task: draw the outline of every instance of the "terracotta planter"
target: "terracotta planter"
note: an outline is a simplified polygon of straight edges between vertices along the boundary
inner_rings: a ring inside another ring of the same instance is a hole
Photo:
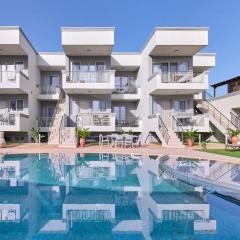
[[[85,138],[80,138],[80,146],[82,149],[85,145]]]
[[[231,141],[232,144],[237,144],[238,140],[238,137],[236,136],[232,136]]]
[[[4,137],[4,132],[0,132],[0,148],[2,148],[6,146],[6,143]]]
[[[193,145],[193,139],[187,139],[187,145],[188,147],[192,147]]]

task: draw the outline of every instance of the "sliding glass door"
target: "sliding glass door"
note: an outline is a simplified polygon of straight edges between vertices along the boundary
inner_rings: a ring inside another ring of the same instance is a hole
[[[125,124],[126,118],[126,107],[124,106],[115,106],[114,108],[114,112],[116,116],[116,124],[117,126],[121,126]]]
[[[161,63],[161,68],[162,78],[162,82],[168,82],[168,76],[169,68],[168,63]]]

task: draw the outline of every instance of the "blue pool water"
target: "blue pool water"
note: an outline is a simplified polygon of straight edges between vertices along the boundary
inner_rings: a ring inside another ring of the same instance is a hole
[[[240,164],[235,164],[204,160],[155,156],[96,154],[72,154],[56,153],[54,154],[30,154],[0,155],[0,240],[32,239],[37,240],[72,240],[76,239],[93,240],[123,240],[156,239],[193,240],[198,239],[231,240],[240,239]]]

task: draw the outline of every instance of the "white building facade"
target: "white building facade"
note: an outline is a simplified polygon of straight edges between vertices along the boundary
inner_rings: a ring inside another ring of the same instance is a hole
[[[183,146],[179,137],[184,130],[192,128],[197,129],[200,133],[207,134],[211,132],[209,121],[209,113],[203,103],[202,92],[208,89],[208,71],[215,66],[215,54],[209,53],[199,53],[208,43],[208,28],[155,28],[152,34],[140,52],[113,52],[115,28],[77,28],[65,27],[61,29],[63,52],[37,52],[19,27],[0,27],[0,131],[6,140],[12,140],[31,141],[31,128],[40,127],[41,132],[46,135],[46,140],[50,143],[62,145],[75,145],[76,140],[68,141],[75,137],[75,127],[89,128],[93,136],[115,132],[130,131],[140,135],[142,142],[148,141],[150,135],[161,141],[163,145],[177,147]]]

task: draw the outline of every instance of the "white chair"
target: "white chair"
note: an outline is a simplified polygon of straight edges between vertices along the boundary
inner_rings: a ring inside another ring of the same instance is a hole
[[[106,145],[109,147],[110,143],[109,138],[108,136],[103,136],[101,133],[99,136],[99,146],[103,147],[101,146]]]
[[[133,137],[130,135],[126,135],[124,142],[124,146],[125,148],[129,147],[132,148],[133,146]]]
[[[123,140],[123,136],[119,135],[116,135],[116,137],[114,143],[115,147],[119,147],[119,146],[123,147],[123,142],[124,144]]]
[[[140,147],[142,146],[142,145],[141,141],[140,136],[135,140],[137,141],[133,142],[133,147],[137,147],[135,148]]]

